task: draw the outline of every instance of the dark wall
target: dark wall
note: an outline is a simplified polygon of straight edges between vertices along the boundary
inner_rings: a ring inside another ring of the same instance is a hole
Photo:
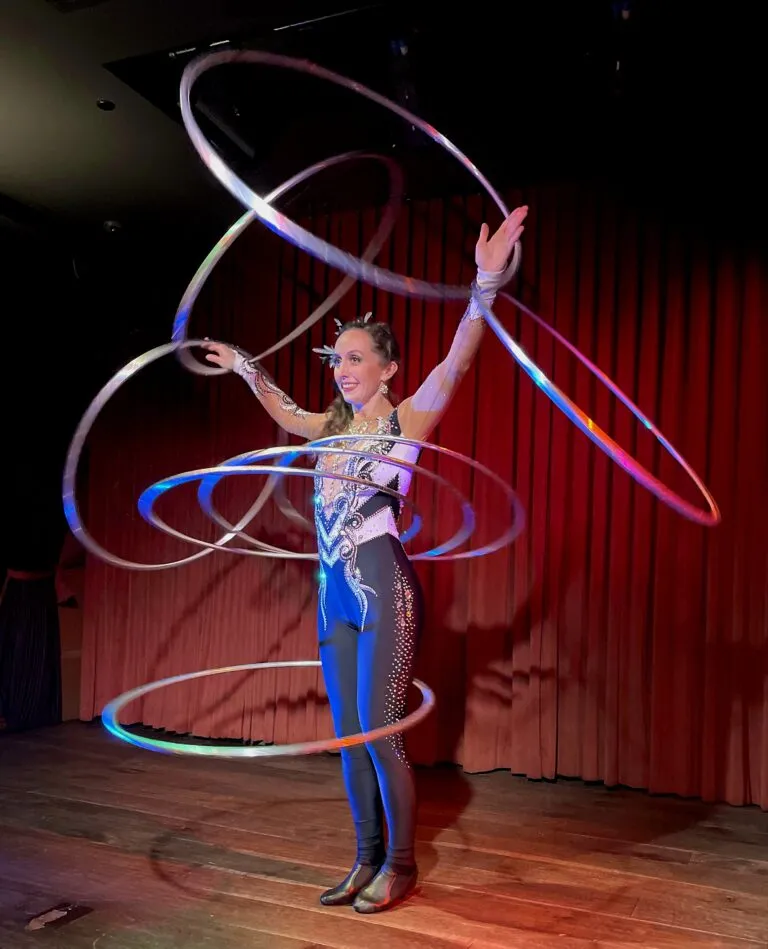
[[[2,490],[3,512],[0,521],[0,547],[4,566],[24,570],[44,569],[55,557],[62,533],[60,507],[56,502],[56,474],[63,448],[63,432],[67,422],[67,411],[73,397],[74,381],[68,377],[74,354],[68,344],[66,329],[72,319],[71,284],[64,259],[52,243],[26,231],[11,229],[0,232],[0,251],[3,275],[0,292],[4,349],[3,367],[0,373],[0,408],[3,436]]]
[[[0,417],[2,421],[3,464],[0,468],[0,495],[4,504],[0,522],[0,567],[24,570],[44,569],[55,564],[66,528],[61,505],[61,476],[68,446],[80,417],[101,386],[127,361],[170,337],[173,315],[185,286],[214,237],[187,235],[174,244],[165,228],[151,233],[84,234],[51,229],[7,227],[0,229],[0,306],[4,347],[0,384]]]

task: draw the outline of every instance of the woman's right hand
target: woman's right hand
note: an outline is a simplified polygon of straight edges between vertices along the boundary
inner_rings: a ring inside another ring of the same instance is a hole
[[[205,342],[202,347],[207,350],[206,360],[224,369],[231,371],[235,364],[237,354],[235,350],[223,343],[211,342]]]

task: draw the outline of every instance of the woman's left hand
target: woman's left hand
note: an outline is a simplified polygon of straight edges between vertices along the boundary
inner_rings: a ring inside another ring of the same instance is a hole
[[[476,247],[475,259],[477,267],[482,270],[497,273],[506,269],[515,242],[520,238],[524,229],[523,224],[528,212],[528,206],[523,206],[516,209],[509,215],[490,239],[488,225],[483,223]]]

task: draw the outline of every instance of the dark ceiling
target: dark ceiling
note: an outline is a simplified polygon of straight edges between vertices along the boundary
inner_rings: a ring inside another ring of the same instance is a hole
[[[544,177],[606,176],[647,188],[706,195],[736,167],[725,191],[732,196],[765,161],[759,113],[765,88],[763,60],[748,53],[755,36],[741,9],[718,9],[709,14],[691,3],[658,4],[643,0],[595,0],[591,3],[529,2],[477,9],[418,2],[362,3],[358,8],[331,2],[265,4],[232,0],[3,0],[0,16],[0,189],[5,217],[18,223],[41,216],[95,228],[110,220],[129,228],[144,219],[230,223],[239,208],[202,166],[181,125],[177,103],[179,79],[187,61],[217,44],[267,49],[316,61],[366,84],[413,109],[454,140],[500,189]],[[405,166],[412,195],[474,187],[470,177],[419,135],[372,104],[312,79],[261,67],[229,65],[203,76],[193,92],[200,121],[223,156],[258,188],[270,188],[308,162],[348,149],[375,149],[397,154]],[[376,176],[367,169],[360,175],[331,176],[310,186],[313,198],[323,203],[357,203],[378,197]],[[100,98],[115,106],[105,111],[96,105]]]

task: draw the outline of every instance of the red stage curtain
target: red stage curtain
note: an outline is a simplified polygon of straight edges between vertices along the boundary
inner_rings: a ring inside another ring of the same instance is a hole
[[[417,671],[438,692],[438,710],[408,738],[412,755],[422,764],[453,760],[471,772],[500,768],[534,777],[572,776],[740,804],[768,805],[767,443],[765,262],[752,247],[679,228],[670,215],[635,209],[600,192],[553,186],[507,197],[530,204],[522,273],[512,290],[569,337],[647,411],[709,485],[722,509],[723,523],[713,530],[695,525],[654,500],[572,426],[515,364],[491,333],[434,440],[483,462],[516,487],[527,510],[527,530],[513,547],[480,560],[419,565],[429,605],[428,627]],[[159,572],[129,572],[89,558],[86,575],[82,718],[91,719],[111,697],[139,683],[195,669],[282,658],[316,659],[314,564],[216,553],[187,566]],[[239,378],[194,378],[171,362],[146,370],[109,405],[91,440],[88,501],[90,528],[109,549],[140,560],[174,559],[194,550],[148,527],[135,512],[138,493],[156,479],[279,442],[277,431]],[[341,277],[256,226],[227,254],[195,312],[193,334],[235,341],[257,354],[306,316]],[[291,670],[205,680],[160,691],[129,712],[126,719],[197,735],[283,742],[332,734],[317,671]],[[486,209],[477,199],[408,204],[379,262],[399,272],[454,283],[471,280],[474,239]],[[690,500],[696,491],[643,427],[560,346],[507,304],[497,312],[543,369],[625,447]],[[359,285],[342,302],[342,317],[373,311],[394,325],[405,355],[398,392],[410,392],[447,350],[462,307],[391,297]],[[319,411],[331,398],[330,375],[310,349],[333,339],[331,318],[265,363],[298,403]],[[468,469],[427,455],[423,459],[472,496],[483,541],[506,525],[501,496]],[[426,479],[416,479],[413,498],[423,507],[426,527],[412,551],[447,538],[458,514]],[[308,225],[350,251],[360,251],[376,224],[375,212],[317,216]],[[210,540],[217,535],[197,509],[192,487],[162,499],[157,510],[170,524]],[[271,503],[251,528],[257,536],[301,550],[313,551],[313,537],[287,522]],[[219,488],[218,506],[235,520],[264,481],[236,478]],[[312,482],[297,477],[287,492],[305,512]]]

